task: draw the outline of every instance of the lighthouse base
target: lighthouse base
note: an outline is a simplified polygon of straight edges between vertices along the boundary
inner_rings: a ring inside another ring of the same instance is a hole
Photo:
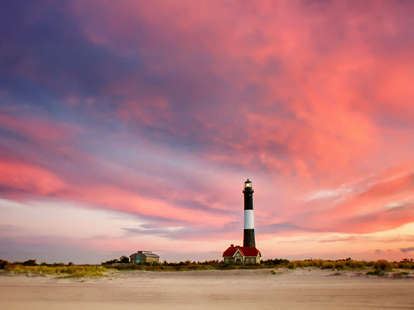
[[[231,245],[223,254],[223,259],[225,264],[243,264],[247,265],[256,264],[260,264],[261,254],[259,250],[253,247],[244,247]]]

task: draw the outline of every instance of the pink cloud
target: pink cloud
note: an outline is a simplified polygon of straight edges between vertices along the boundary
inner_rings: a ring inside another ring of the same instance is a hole
[[[20,162],[5,160],[0,160],[0,186],[5,187],[4,191],[6,195],[8,194],[19,197],[21,193],[28,194],[31,196],[47,196],[52,195],[65,188],[65,184],[59,176],[43,168]]]

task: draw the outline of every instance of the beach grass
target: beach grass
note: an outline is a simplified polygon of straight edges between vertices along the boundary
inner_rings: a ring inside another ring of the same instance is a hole
[[[285,266],[290,269],[310,267],[316,267],[322,269],[345,270],[357,270],[371,268],[380,270],[385,271],[391,271],[394,269],[410,269],[414,270],[414,260],[403,260],[399,262],[391,262],[386,260],[370,261],[354,260],[347,258],[348,259],[331,260],[315,259],[311,259],[291,261]]]
[[[29,276],[44,275],[49,275],[56,276],[59,278],[71,278],[94,277],[100,277],[105,276],[107,270],[104,266],[96,265],[67,265],[59,266],[48,265],[26,266],[22,264],[9,264],[4,267],[5,271],[10,274],[24,274]]]
[[[291,261],[287,264],[283,264],[274,268],[286,268],[290,269],[303,268],[316,268],[325,270],[340,271],[361,271],[365,270],[365,274],[369,276],[378,276],[382,277],[387,275],[395,277],[411,277],[410,270],[414,270],[414,261],[411,259],[405,259],[398,262],[396,261],[379,260],[375,261],[352,260],[351,258],[335,260],[311,259]]]
[[[384,275],[388,272],[397,271],[401,269],[408,270],[414,270],[414,262],[411,260],[405,260],[398,262],[390,262],[385,260],[369,261],[353,260],[349,258],[345,259],[335,260],[311,259],[290,261],[282,259],[265,260],[259,265],[248,265],[226,264],[221,261],[192,262],[188,261],[185,262],[173,263],[137,264],[123,264],[119,263],[113,264],[103,264],[107,267],[122,271],[132,270],[155,271],[181,271],[204,270],[223,270],[246,269],[259,269],[270,268],[275,269],[285,268],[289,269],[304,268],[313,268],[336,271],[361,271],[365,270],[367,275],[375,275],[379,276]]]
[[[226,264],[222,261],[216,260],[200,262],[196,261],[170,262],[138,264],[126,263],[103,263],[100,265],[79,265],[58,263],[50,264],[43,263],[39,265],[35,260],[30,260],[23,262],[17,262],[11,263],[0,259],[0,267],[6,274],[25,274],[29,276],[42,275],[52,275],[63,278],[101,277],[106,275],[109,270],[124,271],[136,270],[160,272],[167,271],[191,271],[214,270],[255,269],[261,269],[270,268],[276,270],[280,268],[294,269],[299,268],[313,268],[336,271],[336,272],[349,270],[358,271],[364,271],[366,275],[383,276],[392,272],[396,273],[400,272],[402,276],[414,269],[414,261],[406,259],[398,262],[392,262],[384,260],[370,261],[355,260],[349,258],[336,260],[310,259],[289,261],[285,259],[274,259],[264,260],[258,265],[248,265]]]

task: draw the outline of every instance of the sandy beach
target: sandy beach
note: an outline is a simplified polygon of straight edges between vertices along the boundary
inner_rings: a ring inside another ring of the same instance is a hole
[[[187,272],[146,272],[140,271],[114,272],[107,277],[92,279],[58,279],[48,276],[0,276],[0,309],[29,309],[38,310],[60,309],[94,309],[98,310],[129,309],[273,309],[414,309],[414,279],[399,279],[370,277],[354,272],[344,272],[339,275],[332,271],[299,269],[295,270],[279,270],[275,275],[269,270],[193,271]]]

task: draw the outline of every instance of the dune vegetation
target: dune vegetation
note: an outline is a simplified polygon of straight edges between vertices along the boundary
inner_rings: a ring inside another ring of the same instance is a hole
[[[16,274],[14,275],[22,274],[30,276],[36,276],[49,275],[56,276],[59,278],[71,278],[94,277],[100,277],[106,274],[107,270],[104,266],[98,265],[75,265],[71,263],[67,264],[59,263],[49,264],[43,263],[38,265],[35,260],[31,260],[21,263],[11,263],[3,261],[0,261],[0,268],[4,270],[8,274]]]
[[[29,276],[36,275],[51,275],[63,278],[100,277],[105,276],[109,270],[126,271],[132,270],[155,271],[181,271],[214,270],[249,269],[272,269],[272,274],[278,274],[274,271],[281,268],[291,269],[302,268],[315,268],[339,272],[349,270],[359,271],[371,276],[383,276],[391,272],[395,275],[403,277],[410,275],[414,268],[414,261],[411,259],[405,259],[398,262],[391,262],[386,260],[370,261],[364,261],[348,259],[332,260],[310,259],[290,261],[285,259],[275,259],[263,260],[260,265],[242,265],[226,264],[222,261],[214,260],[199,262],[193,261],[153,263],[133,264],[121,259],[108,261],[98,265],[80,265],[57,263],[50,264],[44,263],[39,264],[34,260],[30,260],[23,262],[9,262],[4,260],[0,260],[0,268],[3,273],[12,274],[24,274]]]
[[[219,270],[242,269],[258,269],[275,267],[281,265],[285,265],[289,263],[289,261],[284,259],[275,259],[263,261],[260,265],[254,265],[227,264],[220,260],[198,261],[193,261],[169,262],[165,261],[160,263],[144,263],[140,264],[126,263],[121,263],[122,259],[118,260],[110,260],[101,264],[107,268],[111,268],[122,271],[131,270],[161,271],[181,271],[204,270]]]
[[[165,262],[156,264],[141,264],[121,263],[115,260],[103,263],[104,267],[120,270],[135,270],[158,271],[179,271],[202,270],[218,270],[241,269],[257,269],[270,268],[275,269],[284,268],[291,269],[311,267],[321,269],[329,269],[337,271],[352,270],[364,271],[368,275],[383,275],[387,272],[402,270],[414,270],[414,261],[407,259],[397,262],[390,262],[385,260],[371,261],[362,261],[349,258],[337,260],[310,259],[290,261],[285,259],[276,259],[262,260],[261,265],[242,265],[226,264],[222,261],[214,260],[201,262],[189,261],[174,263]],[[401,271],[402,275],[408,271]]]
[[[335,260],[308,259],[306,260],[291,261],[285,266],[289,269],[303,268],[308,267],[314,267],[322,269],[329,269],[337,271],[348,270],[357,270],[361,271],[365,270],[366,275],[383,276],[388,272],[394,272],[402,276],[409,275],[408,270],[414,270],[414,261],[411,259],[405,259],[398,262],[397,261],[391,262],[386,260],[370,261],[365,261],[353,260],[350,258],[345,259]]]

